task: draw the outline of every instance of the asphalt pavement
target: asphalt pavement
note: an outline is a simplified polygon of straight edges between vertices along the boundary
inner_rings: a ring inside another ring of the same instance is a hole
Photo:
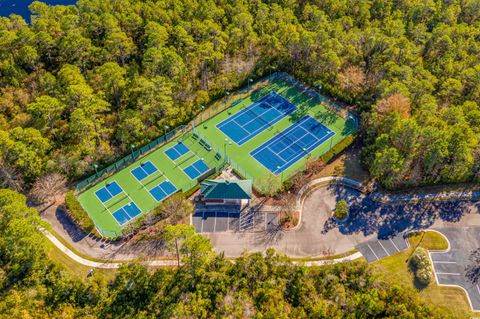
[[[429,252],[433,263],[436,282],[440,285],[451,286],[456,286],[460,287],[466,291],[471,306],[474,311],[480,311],[480,283],[472,283],[466,276],[466,268],[471,264],[470,255],[475,249],[480,248],[480,227],[476,226],[471,227],[453,228],[455,227],[438,229],[437,230],[446,236],[450,244],[450,249],[445,252]]]

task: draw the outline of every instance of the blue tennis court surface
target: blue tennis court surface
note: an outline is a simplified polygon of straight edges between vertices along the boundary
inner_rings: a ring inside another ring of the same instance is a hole
[[[174,146],[165,151],[165,154],[173,161],[179,158],[185,154],[189,152],[189,148],[186,146],[181,142],[179,142]]]
[[[141,210],[138,207],[134,202],[129,202],[131,203],[127,204],[116,211],[112,214],[119,224],[122,225],[124,224],[130,220],[141,214]]]
[[[240,146],[252,138],[283,118],[297,110],[296,106],[275,92],[271,92],[246,108],[233,115],[215,126],[219,129],[232,140]]]
[[[152,162],[148,161],[144,163],[142,163],[136,168],[131,171],[135,178],[140,181],[144,179],[152,174],[158,170],[153,164]]]
[[[200,159],[188,166],[184,169],[184,171],[192,180],[203,174],[209,170],[209,168],[206,163],[202,160]]]
[[[163,182],[153,188],[149,191],[154,198],[155,198],[157,202],[159,202],[175,192],[178,189],[169,181],[163,181]]]
[[[113,181],[95,192],[96,195],[102,203],[104,203],[110,199],[121,193],[123,191],[121,187],[114,181]]]
[[[249,154],[274,174],[277,175],[282,172],[312,151],[335,134],[335,133],[310,116],[306,116],[289,127],[265,143],[254,150]]]

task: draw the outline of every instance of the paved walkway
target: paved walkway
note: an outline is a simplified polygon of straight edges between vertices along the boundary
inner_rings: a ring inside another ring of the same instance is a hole
[[[210,239],[217,252],[225,252],[226,256],[235,257],[241,254],[244,250],[253,251],[265,251],[269,246],[292,257],[321,257],[340,254],[353,250],[359,244],[372,239],[383,239],[409,230],[448,227],[460,227],[468,225],[480,225],[479,202],[474,200],[453,200],[387,204],[378,200],[378,196],[366,195],[353,187],[336,183],[331,185],[327,183],[308,193],[302,201],[302,217],[298,228],[293,231],[283,231],[278,227],[270,227],[259,230],[236,232],[230,231],[203,234]],[[139,255],[150,260],[167,255],[161,242],[133,243],[111,243],[99,240],[80,231],[76,227],[63,212],[55,207],[50,207],[41,216],[52,225],[53,230],[65,239],[67,243],[83,254],[93,258],[111,261],[118,261],[138,259]],[[336,201],[343,198],[350,202],[350,217],[346,222],[338,223],[330,217],[330,213],[334,208]]]

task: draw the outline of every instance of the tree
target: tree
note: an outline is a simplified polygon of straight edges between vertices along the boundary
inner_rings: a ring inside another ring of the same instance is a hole
[[[37,203],[41,204],[55,200],[56,197],[65,193],[67,189],[66,186],[66,179],[60,173],[55,172],[40,176],[41,177],[37,178],[30,191],[30,195],[33,200]]]
[[[396,186],[403,170],[404,160],[400,154],[399,154],[398,150],[392,147],[388,147],[375,153],[375,157],[370,169],[373,176],[378,178],[384,186],[388,188],[392,188]]]
[[[193,276],[197,273],[199,269],[207,264],[213,257],[213,247],[210,240],[199,234],[195,234],[185,239],[182,244],[180,249],[180,253],[184,255],[183,260],[187,266]]]
[[[107,100],[117,109],[119,109],[121,105],[123,93],[126,83],[125,78],[126,70],[117,64],[113,62],[108,62],[94,69],[91,80],[92,87],[96,87],[100,90],[105,94]]]
[[[342,199],[342,200],[337,201],[335,208],[335,217],[340,220],[345,220],[343,219],[347,218],[349,209],[348,204],[346,201],[347,200]]]
[[[65,105],[55,98],[47,95],[44,95],[37,98],[34,102],[29,104],[27,107],[28,112],[32,115],[33,118],[36,123],[36,127],[45,133],[47,128],[51,135],[58,139],[58,136],[54,128],[55,124],[61,119],[61,116],[65,109]]]
[[[194,209],[192,202],[188,199],[182,194],[176,193],[169,197],[160,204],[155,210],[156,213],[164,219],[167,218],[169,219],[171,223],[175,223],[179,221],[193,213]]]
[[[366,82],[366,77],[362,69],[357,66],[352,65],[348,67],[344,70],[338,74],[340,87],[348,94],[353,97],[357,97],[365,90]]]
[[[167,248],[169,251],[173,251],[176,254],[178,266],[180,265],[180,250],[183,246],[183,242],[195,234],[195,228],[191,225],[181,224],[176,225],[167,225],[165,228],[163,237]]]
[[[400,93],[395,93],[386,98],[380,100],[376,105],[376,110],[380,115],[384,116],[390,112],[398,112],[402,118],[406,118],[410,117],[411,105],[409,99],[404,96]]]

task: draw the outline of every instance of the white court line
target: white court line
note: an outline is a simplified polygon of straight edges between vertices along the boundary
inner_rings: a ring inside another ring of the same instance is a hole
[[[293,143],[295,143],[310,133],[306,130],[300,125],[296,127],[301,127],[306,133],[292,142]],[[266,148],[269,148],[271,151],[270,146],[271,145],[275,144],[278,141],[282,141],[281,139],[279,140],[277,138],[277,141],[274,141],[275,143],[270,143],[270,145],[267,145],[260,150],[258,150],[258,152]],[[290,131],[281,135],[279,134],[275,136],[279,136],[283,137],[288,135],[286,134],[290,134],[293,130],[292,128]],[[313,135],[312,135],[317,141],[320,140]],[[278,157],[278,153],[274,152],[275,153]],[[291,127],[294,125],[295,125],[294,123]],[[251,154],[252,156],[255,154]],[[285,160],[281,159],[285,162]],[[289,139],[291,140],[290,137]],[[316,144],[316,141],[315,142]],[[273,153],[273,150],[272,151]]]
[[[276,156],[280,158],[285,164],[279,167],[281,168],[285,167],[284,166],[292,161],[296,162],[298,160],[296,159],[300,154],[300,158],[304,156],[303,153],[303,152],[298,153],[292,158],[288,160],[288,161],[283,158],[283,156],[279,156],[279,154],[274,152]],[[315,140],[316,141],[309,146],[314,145],[321,139],[319,139],[304,128],[301,125],[297,127],[301,127],[306,133],[300,137],[293,141],[291,145],[297,144],[296,143],[303,138],[308,135],[312,135],[315,139]],[[286,134],[282,134],[284,135],[279,135],[282,136],[286,136]],[[270,150],[271,150],[269,146],[267,146]],[[290,148],[291,148],[291,146],[287,147]],[[284,151],[286,150],[282,150],[282,152]]]
[[[378,240],[378,242],[383,249],[387,255],[388,256],[390,256],[389,252],[386,250],[382,243]]]
[[[400,251],[398,247],[396,245],[392,240],[393,239],[389,238],[390,241],[393,245],[397,251],[398,253]]]
[[[216,228],[217,216],[218,212],[215,212],[214,225],[213,232],[216,232]]]
[[[263,120],[263,124],[259,128],[255,130],[250,132],[249,130],[245,129],[245,126],[250,123],[254,121],[269,110],[265,111],[261,115],[256,117],[243,125],[241,125],[235,120],[234,120],[237,125],[243,130],[247,132],[248,135],[240,140],[239,139],[239,143],[241,143],[245,140],[249,140],[251,137],[259,134],[259,132],[264,130],[268,127],[272,127],[271,123],[272,124],[276,123],[277,119],[286,116],[275,109],[279,114],[273,119],[269,121]]]
[[[436,272],[437,275],[452,275],[459,276],[462,274],[458,273],[448,273],[440,272]]]
[[[310,153],[315,149],[337,134],[324,125],[317,121],[319,124],[324,126],[329,132],[319,139],[308,130],[303,127],[303,124],[307,121],[311,119],[316,120],[310,116],[306,116],[299,121],[293,124],[282,133],[282,135],[286,135],[291,133],[293,131],[298,127],[300,127],[308,133],[297,139],[293,142],[295,143],[309,133],[316,141],[310,145],[307,149],[311,148],[308,153]],[[295,156],[287,162],[282,158],[282,161],[286,163],[279,167],[282,168],[286,165],[289,167],[305,156],[302,151]],[[272,141],[275,137],[260,146],[252,152],[248,153],[254,158],[258,153],[262,151],[269,146],[274,144]],[[270,168],[266,167],[263,163],[256,159],[260,164],[266,168],[271,171]],[[279,170],[277,168],[272,174],[277,175],[280,173],[274,173]],[[274,152],[278,158],[280,158],[276,152]],[[310,147],[315,146],[312,148]]]
[[[236,124],[243,128],[244,127],[234,120],[240,116],[240,115],[248,112],[250,108],[257,105],[257,104],[264,103],[271,105],[270,104],[263,101],[265,99],[273,92],[271,92],[269,93],[240,111],[230,117],[217,125],[217,128],[223,127],[225,125],[231,122],[231,121],[235,121]],[[275,107],[274,109],[278,111]],[[262,114],[266,112],[266,111],[262,113]]]
[[[376,260],[379,260],[378,256],[376,255],[374,251],[368,243],[367,244],[368,248],[369,248],[376,258]]]

